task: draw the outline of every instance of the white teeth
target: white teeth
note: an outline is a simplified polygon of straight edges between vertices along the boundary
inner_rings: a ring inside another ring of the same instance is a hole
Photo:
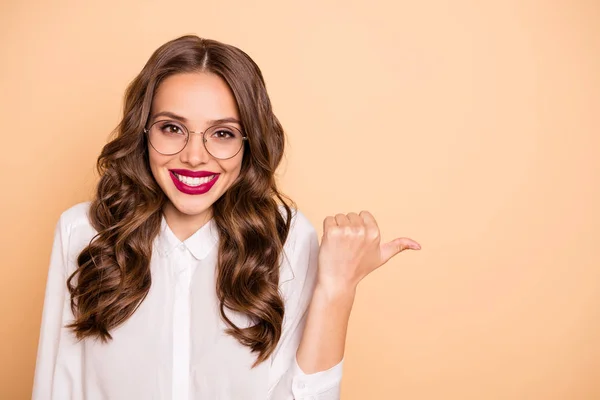
[[[189,186],[198,186],[206,183],[214,179],[216,175],[212,175],[207,177],[190,177],[177,174],[173,173],[177,178],[179,180],[183,183]]]

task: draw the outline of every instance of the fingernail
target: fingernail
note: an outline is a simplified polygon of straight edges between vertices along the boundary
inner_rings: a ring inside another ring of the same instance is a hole
[[[409,247],[410,249],[415,250],[420,250],[421,248],[421,246],[419,244],[415,243],[416,244],[411,244]]]

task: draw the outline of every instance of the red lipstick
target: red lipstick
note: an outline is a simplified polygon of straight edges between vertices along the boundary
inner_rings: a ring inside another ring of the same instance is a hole
[[[198,195],[206,193],[214,186],[220,174],[208,171],[195,171],[180,169],[173,169],[169,171],[175,186],[180,192],[191,195]],[[179,180],[177,175],[192,178],[197,178],[214,177],[207,182],[197,186],[191,186]]]

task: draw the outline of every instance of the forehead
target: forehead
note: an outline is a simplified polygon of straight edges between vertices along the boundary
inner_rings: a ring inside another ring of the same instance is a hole
[[[229,118],[239,119],[237,105],[231,90],[224,80],[215,74],[202,72],[182,73],[169,76],[161,82],[155,94],[152,104],[151,114],[168,111],[181,116],[194,123],[201,124],[209,120],[215,120]]]

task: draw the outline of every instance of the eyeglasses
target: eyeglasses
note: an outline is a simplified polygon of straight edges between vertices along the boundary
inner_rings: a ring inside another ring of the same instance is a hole
[[[182,151],[188,143],[191,134],[195,134],[202,135],[203,144],[207,152],[215,158],[224,160],[232,158],[240,152],[247,138],[240,130],[235,127],[224,125],[217,125],[209,128],[203,132],[197,132],[189,131],[186,126],[177,121],[171,120],[160,120],[153,123],[148,129],[144,129],[150,144],[157,152],[163,155],[174,155]]]

